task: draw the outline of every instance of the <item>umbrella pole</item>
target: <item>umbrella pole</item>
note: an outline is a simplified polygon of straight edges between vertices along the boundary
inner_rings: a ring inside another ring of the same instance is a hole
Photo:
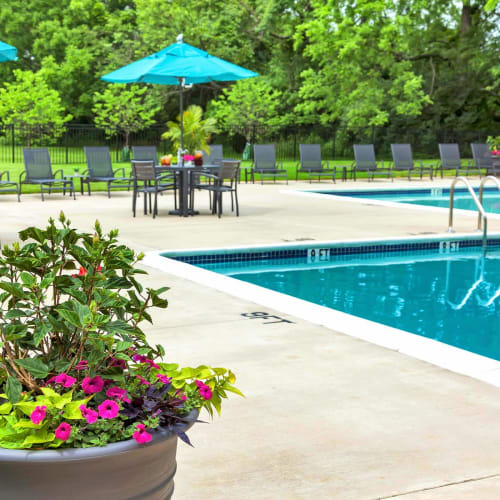
[[[179,78],[179,91],[180,113],[180,137],[181,159],[183,165],[184,146],[183,131],[183,78]]]

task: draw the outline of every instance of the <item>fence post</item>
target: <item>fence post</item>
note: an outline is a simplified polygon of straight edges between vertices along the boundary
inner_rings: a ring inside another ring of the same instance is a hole
[[[114,161],[118,162],[119,160],[119,150],[118,152],[119,146],[119,133],[117,130],[116,137],[116,160]]]
[[[65,125],[65,153],[66,165],[70,164],[69,163],[69,156],[68,137],[68,127],[69,126]]]
[[[294,146],[293,157],[293,161],[296,162],[297,160],[296,150],[297,148],[297,132],[295,127],[294,129]]]
[[[15,163],[15,135],[14,124],[12,124],[11,127],[11,135],[12,153],[12,163]]]

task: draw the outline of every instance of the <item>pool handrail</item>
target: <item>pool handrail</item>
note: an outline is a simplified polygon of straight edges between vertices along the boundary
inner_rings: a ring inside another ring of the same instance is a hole
[[[497,186],[500,191],[500,183],[496,177],[492,176],[487,176],[481,180],[479,190],[479,201],[482,207],[483,202],[483,198],[484,186],[486,182],[490,180],[494,182]],[[479,231],[481,228],[481,214],[479,211],[478,216],[478,223],[477,227]]]
[[[448,232],[453,233],[453,208],[454,192],[455,186],[459,181],[465,184],[480,214],[484,220],[483,236],[482,243],[482,248],[484,253],[487,245],[487,215],[484,209],[478,199],[471,185],[467,179],[462,176],[457,176],[452,182],[450,189],[449,216],[449,223]]]

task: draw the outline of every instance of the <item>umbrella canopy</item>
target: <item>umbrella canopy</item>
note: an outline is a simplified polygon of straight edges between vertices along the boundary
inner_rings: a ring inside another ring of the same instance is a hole
[[[0,41],[0,62],[7,61],[13,61],[17,60],[17,49],[14,47],[6,43]]]
[[[156,84],[178,85],[180,94],[180,107],[181,147],[183,150],[183,124],[182,89],[184,85],[203,83],[214,81],[230,81],[254,77],[259,74],[211,55],[204,51],[183,42],[183,36],[179,35],[176,43],[158,52],[132,63],[101,77],[105,81],[117,83],[135,83],[140,82]]]

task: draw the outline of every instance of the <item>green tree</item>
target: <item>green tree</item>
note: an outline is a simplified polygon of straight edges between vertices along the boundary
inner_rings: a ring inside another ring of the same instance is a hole
[[[259,134],[264,127],[274,127],[286,124],[288,117],[281,115],[278,111],[280,104],[282,93],[274,88],[262,78],[240,80],[229,89],[225,89],[220,97],[211,103],[210,114],[215,118],[222,129],[233,135],[238,133],[244,136],[249,143],[260,138]]]
[[[72,119],[72,115],[64,115],[64,109],[58,92],[48,87],[41,72],[35,73],[30,71],[14,70],[15,82],[7,83],[4,88],[0,88],[0,118],[5,125],[12,125],[26,138],[28,146],[30,146],[34,130],[41,136],[54,138],[62,134],[64,123]]]
[[[95,115],[94,118],[96,125],[100,128],[104,129],[107,135],[112,135],[119,131],[123,131],[125,135],[125,147],[129,147],[129,134],[146,128],[154,123],[154,116],[159,108],[150,95],[146,86],[118,84],[109,85],[102,93],[95,92],[94,97],[94,106],[92,110]]]
[[[183,114],[183,135],[184,149],[193,154],[199,150],[203,150],[209,153],[209,148],[208,143],[212,134],[217,132],[216,124],[216,120],[213,118],[202,119],[203,111],[201,107],[196,105],[191,105]],[[163,138],[170,139],[173,143],[176,150],[181,146],[180,116],[178,116],[178,122],[167,122],[168,130],[162,136]]]

